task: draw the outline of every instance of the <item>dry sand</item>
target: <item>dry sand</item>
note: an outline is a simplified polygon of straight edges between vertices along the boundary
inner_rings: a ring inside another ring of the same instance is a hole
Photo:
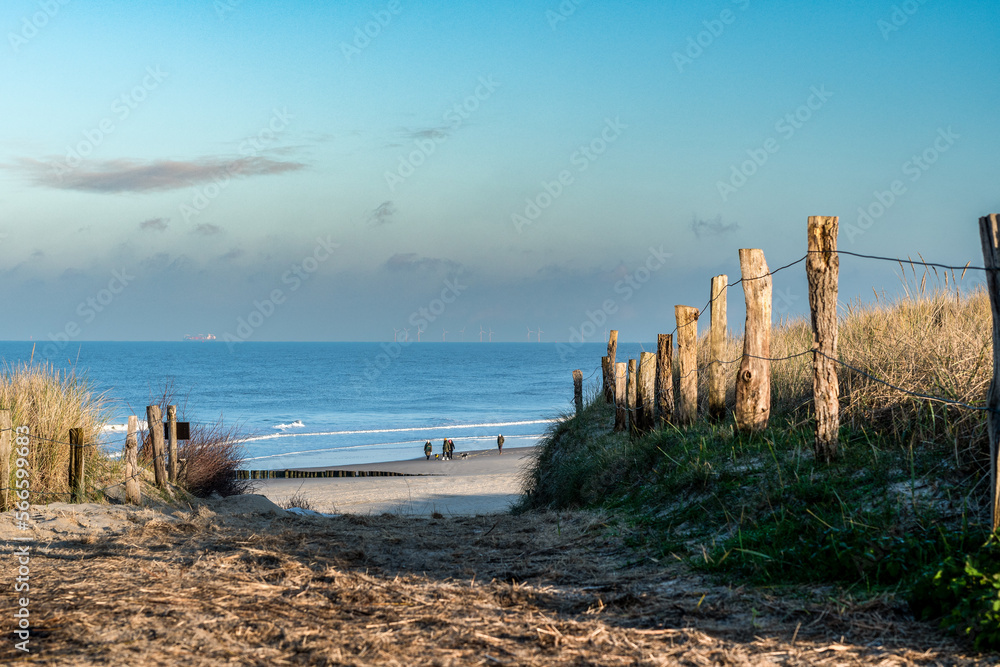
[[[421,458],[407,461],[324,468],[311,468],[307,470],[358,470],[392,472],[408,475],[397,477],[294,479],[260,480],[255,490],[282,507],[294,496],[306,499],[311,509],[325,514],[379,514],[388,513],[430,517],[434,512],[447,516],[471,516],[508,511],[521,492],[523,473],[534,452],[534,447],[506,449],[500,456],[495,449],[460,453],[451,461]]]

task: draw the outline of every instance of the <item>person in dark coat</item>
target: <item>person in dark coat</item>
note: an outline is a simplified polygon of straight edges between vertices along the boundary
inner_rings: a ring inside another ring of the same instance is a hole
[[[497,439],[497,443],[500,456],[501,454],[502,456],[502,450],[505,440],[503,435],[499,434]]]
[[[426,440],[424,447],[424,452],[427,460],[429,460],[432,453],[432,444],[430,440]]]

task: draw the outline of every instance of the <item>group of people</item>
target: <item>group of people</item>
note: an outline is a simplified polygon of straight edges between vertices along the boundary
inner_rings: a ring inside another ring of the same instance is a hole
[[[443,446],[441,456],[442,460],[452,460],[455,448],[454,441],[447,438],[443,440]],[[424,452],[427,460],[430,460],[433,453],[433,448],[431,440],[426,440],[424,447]],[[497,443],[499,454],[501,454],[505,440],[503,435],[499,434],[497,438]]]

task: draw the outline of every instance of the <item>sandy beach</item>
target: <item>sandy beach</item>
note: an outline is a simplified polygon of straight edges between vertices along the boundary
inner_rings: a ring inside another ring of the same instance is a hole
[[[396,477],[296,479],[257,480],[255,490],[282,507],[293,495],[307,499],[311,509],[324,514],[380,514],[387,513],[420,516],[429,516],[436,512],[446,516],[473,516],[507,511],[520,494],[522,475],[536,447],[508,448],[500,456],[495,449],[457,453],[452,461],[424,458],[384,463],[303,469],[308,470],[358,470],[392,472],[407,475]]]

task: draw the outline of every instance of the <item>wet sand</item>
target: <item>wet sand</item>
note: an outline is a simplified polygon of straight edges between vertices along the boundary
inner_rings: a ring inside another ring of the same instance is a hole
[[[391,477],[293,479],[257,480],[256,491],[281,506],[296,495],[307,499],[312,511],[331,514],[381,514],[386,513],[426,516],[436,512],[448,516],[470,516],[507,511],[520,495],[524,471],[535,451],[536,447],[507,448],[501,456],[496,449],[457,453],[452,461],[417,459],[384,463],[303,469],[308,470],[364,470],[402,473],[409,476]]]

